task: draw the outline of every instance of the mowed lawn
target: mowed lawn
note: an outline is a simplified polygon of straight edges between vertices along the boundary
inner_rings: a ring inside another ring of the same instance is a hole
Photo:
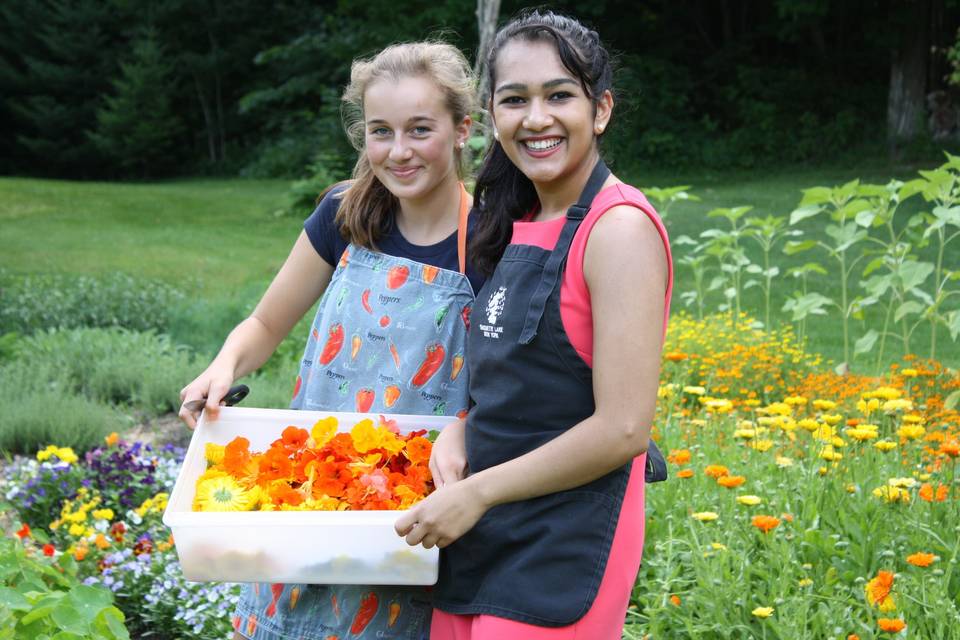
[[[257,295],[282,263],[310,210],[305,209],[300,216],[279,216],[289,183],[281,180],[197,179],[150,183],[107,183],[59,181],[0,177],[0,268],[13,273],[62,273],[94,275],[116,272],[163,280],[207,301]],[[787,216],[798,204],[804,188],[840,184],[853,179],[884,184],[893,178],[909,180],[920,167],[849,169],[831,168],[765,172],[727,172],[641,173],[625,176],[636,185],[666,187],[686,183],[702,201],[677,203],[670,209],[666,224],[673,238],[685,235],[696,238],[706,229],[728,224],[727,220],[705,217],[713,207],[753,206],[752,216]],[[809,289],[840,300],[837,267],[821,253],[814,251],[791,257],[778,254],[772,259],[782,272],[773,285],[773,325],[790,320],[780,309],[785,299],[800,286],[796,280],[784,274],[789,267],[818,260],[831,274],[810,281]],[[838,314],[811,319],[808,328],[811,348],[838,362],[843,358],[842,332]],[[960,365],[960,348],[940,329],[937,357],[950,366]],[[685,308],[678,295],[693,286],[687,269],[677,265],[674,311]],[[758,287],[744,292],[745,310],[762,319],[762,294]],[[852,321],[852,341],[869,325],[878,328],[883,321],[879,311],[870,311],[864,321]],[[802,224],[807,236],[823,238],[828,218],[824,214]],[[912,337],[913,351],[926,355],[930,332],[925,323]],[[927,204],[917,197],[902,207],[901,222]],[[888,362],[901,355],[898,343],[888,341]],[[706,309],[715,310],[721,299],[715,291]],[[752,260],[760,262],[761,252],[747,242]],[[676,261],[691,249],[685,246],[674,246]],[[873,357],[858,363],[860,370],[873,369]],[[920,258],[933,260],[932,249],[921,249]],[[948,257],[946,268],[960,268],[959,260]]]

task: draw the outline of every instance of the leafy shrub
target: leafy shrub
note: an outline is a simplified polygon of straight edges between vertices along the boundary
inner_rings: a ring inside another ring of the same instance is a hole
[[[88,327],[122,327],[133,330],[144,331],[152,329],[163,330],[168,326],[171,307],[184,298],[183,294],[169,285],[156,281],[134,278],[124,274],[116,274],[100,278],[83,276],[41,275],[18,276],[0,272],[0,332],[16,332],[27,334],[46,329]]]
[[[28,555],[24,546],[20,542],[10,538],[1,538],[0,543],[0,564],[4,569],[0,597],[0,638],[87,638],[97,640],[129,640],[129,634],[124,625],[124,614],[113,605],[113,595],[106,589],[80,584],[75,577],[75,565],[69,562],[59,563],[39,556],[35,553]]]
[[[121,329],[74,329],[37,334],[24,340],[20,357],[16,362],[27,362],[18,366],[25,376],[33,378],[34,387],[43,386],[44,381],[64,394],[78,394],[102,403],[131,405],[148,413],[157,414],[177,409],[179,405],[179,391],[194,369],[191,356],[182,348],[175,347],[169,337],[151,332],[143,333]]]
[[[21,392],[17,386],[17,377],[6,370],[0,373],[0,452],[11,453],[33,453],[48,443],[55,442],[82,452],[98,445],[107,434],[123,426],[123,418],[112,408],[84,397],[60,393],[55,390]]]

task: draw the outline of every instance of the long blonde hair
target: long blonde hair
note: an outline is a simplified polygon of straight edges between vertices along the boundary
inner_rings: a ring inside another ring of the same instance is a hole
[[[374,81],[385,78],[393,80],[405,77],[422,77],[431,80],[443,93],[446,106],[455,125],[477,109],[476,82],[470,66],[463,54],[454,46],[440,42],[417,42],[391,45],[371,58],[355,60],[352,65],[350,82],[343,93],[341,113],[345,130],[351,143],[358,153],[350,187],[343,192],[336,219],[344,238],[350,242],[369,248],[376,248],[376,242],[390,228],[391,216],[398,206],[397,198],[375,177],[365,151],[365,128],[363,98],[367,89]],[[462,179],[465,164],[464,151],[454,148],[458,174]]]

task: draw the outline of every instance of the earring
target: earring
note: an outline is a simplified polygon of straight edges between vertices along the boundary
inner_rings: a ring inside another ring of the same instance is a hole
[[[604,130],[604,125],[600,124],[595,127],[595,130],[597,134],[601,134]]]
[[[464,142],[460,142],[458,145],[458,148],[462,150],[465,146],[465,144]]]
[[[493,130],[493,136],[495,140],[499,140],[499,133],[496,127]]]

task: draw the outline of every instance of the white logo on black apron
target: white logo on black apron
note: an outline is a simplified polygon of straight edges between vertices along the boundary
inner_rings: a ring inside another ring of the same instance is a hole
[[[503,312],[505,301],[505,296],[507,291],[506,287],[502,286],[489,297],[486,308],[486,315],[487,319],[490,324],[480,324],[479,328],[482,332],[484,337],[498,339],[503,331],[503,326],[495,326],[497,321]]]

